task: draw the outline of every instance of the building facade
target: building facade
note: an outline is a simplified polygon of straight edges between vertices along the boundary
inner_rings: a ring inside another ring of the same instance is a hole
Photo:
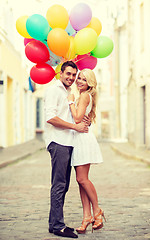
[[[0,10],[0,147],[6,147],[21,143],[29,140],[34,138],[35,136],[36,102],[34,95],[29,89],[29,75],[28,71],[27,66],[23,63],[21,54],[15,47],[15,27],[13,19],[13,11],[11,7],[7,1],[3,1]]]
[[[128,2],[129,16],[128,20],[129,28],[128,37],[129,35],[129,71],[128,94],[128,140],[132,143],[137,147],[146,147],[148,150],[150,147],[150,103],[149,105],[150,99],[150,70],[149,66],[150,58],[150,49],[149,45],[150,39],[150,34],[149,27],[150,17],[149,13],[150,9],[150,0],[139,0],[137,1],[133,0],[129,0]]]
[[[116,138],[120,138],[121,141],[126,139],[136,147],[141,147],[150,148],[150,107],[149,103],[150,97],[150,70],[149,66],[150,56],[150,50],[149,45],[150,37],[149,24],[150,18],[149,14],[150,8],[150,0],[125,0],[118,3],[117,7],[111,10],[112,17],[114,20],[114,37],[115,53],[113,61],[113,78],[115,82],[115,108],[116,106],[115,116]]]

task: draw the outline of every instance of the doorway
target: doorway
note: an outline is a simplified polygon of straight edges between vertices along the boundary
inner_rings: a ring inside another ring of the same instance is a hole
[[[13,122],[13,80],[9,77],[7,77],[7,81],[6,98],[6,124],[7,140],[7,146],[9,146],[13,145],[14,141],[14,137]]]

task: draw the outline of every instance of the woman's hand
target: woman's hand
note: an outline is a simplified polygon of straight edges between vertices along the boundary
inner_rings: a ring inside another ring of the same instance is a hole
[[[69,94],[67,98],[68,98],[68,101],[75,101],[75,97],[74,94]]]
[[[91,124],[91,120],[89,116],[85,115],[84,116],[82,120],[82,122],[85,122],[89,127]]]

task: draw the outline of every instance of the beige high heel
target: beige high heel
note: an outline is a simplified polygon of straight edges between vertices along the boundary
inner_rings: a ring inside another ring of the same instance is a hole
[[[87,228],[91,223],[93,227],[94,222],[94,218],[91,216],[88,218],[84,218],[82,222],[82,225],[78,228],[75,230],[80,234],[85,234]],[[92,227],[92,231],[93,233],[93,229]]]
[[[94,217],[94,221],[95,220],[93,225],[92,228],[93,230],[97,230],[103,227],[103,223],[102,216],[104,219],[106,223],[106,217],[105,219],[104,211],[101,209],[99,209],[98,215],[97,213]]]

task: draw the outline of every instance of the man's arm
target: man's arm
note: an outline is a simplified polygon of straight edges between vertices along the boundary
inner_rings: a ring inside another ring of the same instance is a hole
[[[56,116],[56,117],[52,118],[46,122],[50,124],[51,124],[56,127],[64,129],[72,129],[79,132],[88,132],[88,127],[86,123],[84,122],[78,123],[80,124],[75,124],[67,122]]]

